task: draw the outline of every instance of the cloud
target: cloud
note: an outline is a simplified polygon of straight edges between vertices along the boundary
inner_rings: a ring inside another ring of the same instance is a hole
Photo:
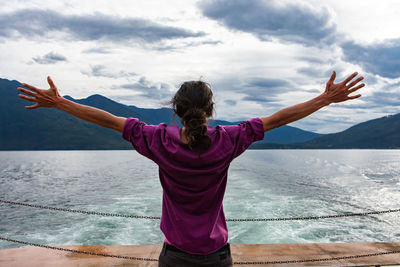
[[[332,23],[332,17],[328,9],[324,8],[317,9],[303,3],[293,2],[285,2],[274,0],[255,0],[251,1],[245,0],[205,0],[199,3],[199,7],[205,16],[218,21],[227,27],[232,29],[250,33],[262,40],[269,40],[274,37],[286,42],[299,43],[308,46],[327,44],[333,41],[336,35],[336,25]]]
[[[259,103],[276,103],[277,99],[274,97],[267,97],[260,95],[252,95],[250,94],[242,98],[243,101],[249,101]]]
[[[187,41],[189,42],[182,41],[171,43],[160,42],[153,46],[151,48],[158,51],[172,51],[181,50],[190,47],[194,47],[206,45],[217,45],[222,43],[222,41],[216,40],[203,40],[199,41]]]
[[[325,71],[321,71],[321,69],[316,66],[308,66],[306,67],[300,67],[296,69],[297,73],[303,74],[310,77],[325,77]]]
[[[344,65],[340,63],[336,63],[331,65],[325,64],[309,64],[308,66],[300,67],[296,69],[296,72],[300,74],[305,75],[311,78],[319,81],[323,81],[324,83],[328,81],[332,74],[332,71],[335,70],[338,75],[335,80],[336,83],[345,78],[340,76],[345,75],[347,75],[351,73],[347,73]]]
[[[389,85],[384,87],[383,91],[381,90],[373,92],[372,95],[364,97],[364,99],[366,102],[365,109],[371,108],[377,108],[381,109],[384,107],[388,107],[392,106],[395,107],[400,108],[400,87],[398,82],[397,84],[395,84]]]
[[[310,63],[315,64],[322,65],[327,63],[325,58],[324,58],[320,56],[298,56],[296,59]]]
[[[117,72],[113,72],[109,70],[107,70],[106,66],[102,65],[93,65],[95,66],[90,66],[90,71],[81,71],[82,74],[84,74],[88,76],[101,77],[112,78],[133,77],[138,75],[134,72],[121,71]]]
[[[221,77],[213,82],[212,89],[217,97],[222,97],[225,104],[231,105],[233,100],[236,105],[243,107],[239,103],[242,101],[247,101],[259,104],[269,103],[269,106],[279,107],[283,105],[279,95],[295,90],[295,88],[289,80],[275,78],[263,77],[251,77],[243,79],[235,74],[233,75],[228,75]]]
[[[376,92],[371,96],[366,99],[372,101],[376,104],[377,107],[388,106],[399,106],[400,104],[400,96],[398,92]]]
[[[277,95],[290,91],[292,89],[290,84],[287,80],[272,78],[260,78],[256,77],[252,78],[246,79],[244,83],[241,87],[245,89],[241,93],[247,94],[242,100],[258,102],[259,103],[272,103],[277,101]]]
[[[287,81],[282,79],[270,78],[261,78],[257,77],[255,78],[250,78],[246,80],[246,84],[251,87],[261,88],[265,88],[269,93],[274,92],[277,90],[282,91],[278,88],[284,88],[289,86],[291,84]]]
[[[90,54],[108,54],[112,53],[111,49],[110,48],[102,47],[96,47],[88,49],[87,49],[83,51],[83,53]]]
[[[235,106],[237,102],[237,101],[229,99],[227,99],[223,101],[225,102],[225,103],[231,106]]]
[[[66,57],[63,57],[65,56],[52,52],[50,52],[42,56],[39,56],[32,58],[33,61],[39,64],[54,64],[61,61],[67,61]]]
[[[377,74],[383,77],[392,78],[400,78],[400,38],[396,39],[386,40],[385,42],[368,45],[363,45],[357,44],[352,41],[341,44],[345,61],[346,60],[361,65],[365,70],[374,74]]]
[[[181,28],[169,26],[165,26],[145,19],[137,18],[124,18],[97,13],[82,15],[65,15],[51,10],[25,9],[9,13],[3,13],[0,17],[0,36],[8,38],[31,37],[38,37],[49,36],[52,31],[64,32],[70,35],[74,39],[86,41],[97,40],[102,40],[124,42],[133,40],[138,41],[152,43],[164,40],[180,38],[197,37],[204,36],[205,32],[194,32]]]
[[[139,93],[139,95],[153,100],[155,99],[159,100],[163,100],[170,99],[172,96],[173,92],[173,86],[170,85],[166,83],[155,83],[151,81],[149,81],[146,77],[142,76],[138,81],[134,83],[124,84],[119,86],[115,86],[115,88],[119,88],[128,89],[133,91]]]

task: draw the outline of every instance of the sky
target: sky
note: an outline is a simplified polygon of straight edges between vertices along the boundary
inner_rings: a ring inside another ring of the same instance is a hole
[[[345,0],[197,0],[145,0],[141,1],[119,0],[110,1],[78,0],[59,1],[41,0],[0,0],[0,78],[25,82],[44,89],[48,88],[46,77],[51,76],[62,95],[69,95],[76,99],[101,94],[120,103],[146,108],[159,108],[164,106],[184,81],[200,79],[209,83],[214,93],[216,112],[214,118],[232,121],[268,116],[283,108],[312,99],[322,93],[333,70],[337,72],[337,83],[355,71],[365,77],[366,86],[359,91],[363,96],[358,99],[328,106],[307,117],[290,125],[306,130],[322,133],[338,132],[364,121],[400,112],[400,18],[397,13],[400,8],[399,0]]]

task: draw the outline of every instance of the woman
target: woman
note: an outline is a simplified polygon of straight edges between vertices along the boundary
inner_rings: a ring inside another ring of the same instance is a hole
[[[245,151],[252,143],[263,139],[264,132],[303,118],[328,105],[357,98],[362,95],[348,96],[366,84],[359,84],[363,77],[353,80],[359,73],[354,73],[339,83],[334,83],[337,73],[333,72],[324,92],[315,98],[303,103],[281,110],[270,116],[250,119],[234,126],[207,127],[207,118],[212,116],[214,109],[213,94],[208,84],[200,81],[184,82],[171,101],[175,114],[180,117],[184,129],[176,125],[168,126],[164,124],[156,125],[147,125],[135,118],[118,117],[99,109],[75,103],[60,96],[56,87],[49,76],[48,81],[51,89],[43,90],[27,84],[21,84],[30,90],[23,88],[17,89],[27,95],[19,94],[21,98],[36,103],[26,109],[34,109],[40,107],[55,107],[81,119],[121,132],[124,139],[130,142],[138,152],[154,161],[159,167],[159,176],[163,191],[162,215],[160,228],[165,235],[165,242],[159,258],[159,266],[232,266],[227,227],[222,204],[226,186],[228,168],[231,161]]]

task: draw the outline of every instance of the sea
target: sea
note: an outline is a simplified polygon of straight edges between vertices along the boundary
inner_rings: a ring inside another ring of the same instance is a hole
[[[400,209],[400,150],[248,150],[232,162],[229,171],[227,188],[223,204],[227,219],[294,218],[300,217],[323,216]],[[69,209],[141,216],[161,216],[162,190],[158,176],[158,167],[150,160],[133,150],[117,151],[0,151],[0,199],[30,204]],[[130,245],[161,244],[165,238],[159,227],[160,220],[91,215],[50,210],[0,203],[0,236],[21,241],[49,245]],[[236,244],[322,243],[343,242],[400,242],[400,211],[383,214],[307,220],[265,221],[228,221],[229,243]],[[25,245],[0,240],[0,249],[20,247]]]

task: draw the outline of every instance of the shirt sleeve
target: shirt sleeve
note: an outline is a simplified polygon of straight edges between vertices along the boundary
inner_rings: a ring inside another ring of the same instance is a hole
[[[126,141],[131,142],[136,151],[146,157],[152,159],[153,154],[151,150],[152,144],[156,134],[156,130],[157,126],[153,125],[147,125],[146,123],[139,121],[139,119],[130,117],[126,119],[123,130],[122,136]]]
[[[264,131],[263,124],[260,118],[255,118],[245,121],[244,121],[237,125],[227,126],[223,126],[231,139],[234,147],[232,156],[235,158],[241,154],[254,142],[259,141],[264,139]]]

